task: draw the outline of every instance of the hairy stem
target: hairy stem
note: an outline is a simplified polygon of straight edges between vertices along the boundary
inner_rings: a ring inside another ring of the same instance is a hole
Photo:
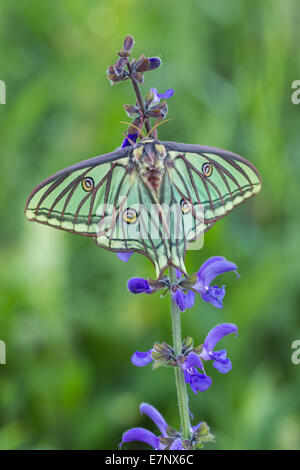
[[[186,386],[182,369],[179,366],[174,368],[177,393],[180,418],[183,439],[190,439],[190,422],[189,415],[188,398]],[[175,355],[182,354],[181,326],[181,313],[178,307],[174,301],[171,296],[171,308],[172,326],[173,344]],[[169,271],[170,279],[171,283],[176,281],[176,272],[174,268],[170,266]]]
[[[146,113],[145,107],[144,100],[141,93],[138,82],[136,81],[134,77],[132,77],[132,69],[129,60],[127,60],[127,67],[130,74],[130,78],[135,92],[136,96],[140,109],[144,122],[144,123],[146,130],[150,137],[151,137],[151,126],[148,118],[145,118],[145,111]]]

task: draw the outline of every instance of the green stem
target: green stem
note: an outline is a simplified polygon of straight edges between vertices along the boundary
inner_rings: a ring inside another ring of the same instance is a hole
[[[178,402],[180,417],[181,427],[182,431],[182,435],[184,439],[190,439],[190,422],[189,415],[188,398],[186,386],[182,369],[179,366],[174,368]],[[172,326],[173,344],[175,355],[178,355],[182,353],[181,326],[181,313],[177,305],[171,297],[171,308]],[[176,281],[176,270],[170,266],[169,269],[170,281],[172,283]]]

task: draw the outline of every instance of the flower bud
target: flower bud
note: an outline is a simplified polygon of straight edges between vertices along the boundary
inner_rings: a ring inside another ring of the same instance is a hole
[[[194,352],[197,354],[200,354],[201,353],[203,349],[203,345],[201,344],[194,348]]]
[[[134,40],[132,36],[127,36],[124,41],[123,45],[123,49],[118,53],[119,56],[123,58],[127,58],[130,56],[132,49],[134,45]]]
[[[114,65],[114,67],[118,73],[121,73],[123,71],[126,64],[126,59],[122,57],[120,57],[116,62]]]
[[[183,278],[180,282],[180,285],[184,288],[189,288],[193,286],[194,286],[197,281],[197,273],[195,273],[191,275]]]
[[[107,76],[112,85],[114,84],[125,80],[129,77],[127,72],[123,69],[124,70],[118,70],[114,67],[116,66],[109,66],[107,70]]]
[[[157,57],[154,57],[149,59],[150,65],[150,69],[148,70],[153,70],[159,68],[162,63],[161,59]]]
[[[155,351],[159,351],[161,352],[165,350],[165,348],[164,344],[156,343],[154,343],[153,348]]]
[[[147,109],[151,104],[153,101],[155,96],[154,93],[150,90],[147,94],[145,98],[145,105]]]
[[[151,107],[147,110],[146,115],[147,117],[160,118],[164,118],[167,116],[168,108],[167,104],[164,100],[163,102],[159,103],[156,105],[152,107]]]
[[[117,72],[113,66],[109,66],[107,70],[107,76],[111,83],[112,84],[113,84],[119,81]]]
[[[150,60],[144,56],[142,55],[139,60],[135,62],[134,67],[135,70],[142,73],[146,71],[150,70]]]
[[[189,336],[185,338],[182,343],[182,352],[185,353],[188,349],[193,348],[193,338]]]
[[[193,436],[193,440],[200,444],[201,444],[204,442],[214,442],[214,435],[210,433],[210,429],[206,422],[202,422]]]
[[[139,110],[136,106],[124,104],[124,108],[126,112],[129,117],[136,116],[134,115],[139,114]]]
[[[128,35],[125,39],[123,45],[123,49],[126,51],[131,52],[132,48],[133,50],[134,42],[134,38],[132,36]]]
[[[152,366],[152,370],[155,370],[162,366],[164,366],[169,365],[164,361],[156,360],[156,358],[153,362]]]
[[[170,437],[176,438],[180,436],[179,435],[178,431],[170,426],[168,426],[166,430],[166,434]]]
[[[142,84],[144,83],[144,75],[145,74],[141,73],[135,71],[132,73],[132,77],[137,81]]]
[[[165,446],[166,446],[164,450],[168,450],[172,444],[174,439],[173,438],[169,438],[161,436],[159,439],[160,443]]]

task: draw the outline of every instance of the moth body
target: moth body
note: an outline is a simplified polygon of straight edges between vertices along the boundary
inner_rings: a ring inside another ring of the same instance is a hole
[[[148,139],[140,142],[132,152],[132,157],[134,162],[136,162],[144,183],[152,190],[158,193],[161,187],[165,170],[165,159],[167,155],[166,148],[158,141]]]

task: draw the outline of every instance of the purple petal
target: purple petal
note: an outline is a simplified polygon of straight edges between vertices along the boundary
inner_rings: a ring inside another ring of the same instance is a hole
[[[161,59],[157,57],[154,57],[149,59],[150,63],[150,70],[152,70],[158,68],[162,63]]]
[[[149,284],[147,280],[143,278],[135,277],[137,278],[132,278],[128,281],[127,286],[129,291],[134,294],[147,293],[149,294],[153,289]]]
[[[157,96],[161,99],[166,99],[171,98],[174,94],[174,89],[169,89],[167,90],[163,93],[159,94],[158,92]]]
[[[156,88],[151,88],[150,91],[154,96],[152,101],[151,104],[154,105],[158,103],[159,103],[160,99],[158,95],[157,90]]]
[[[228,358],[223,361],[217,360],[216,359],[213,363],[213,365],[220,373],[225,374],[229,372],[232,368],[232,364],[230,359]]]
[[[185,295],[185,299],[186,309],[189,309],[193,307],[195,302],[195,294],[194,292],[189,290]]]
[[[165,91],[166,92],[160,94],[158,93],[156,88],[152,88],[151,87],[150,92],[152,92],[154,96],[153,102],[152,100],[152,105],[159,103],[160,99],[167,99],[173,96],[174,92],[174,90],[173,89],[169,89]]]
[[[185,369],[188,369],[193,366],[203,369],[203,365],[201,360],[197,354],[193,352],[189,353],[186,360],[183,365]]]
[[[224,261],[225,258],[220,256],[215,256],[208,259],[203,263],[198,271],[198,277],[201,277],[203,272],[208,266],[218,261]]]
[[[181,450],[183,449],[181,440],[182,439],[178,438],[177,439],[173,441],[172,445],[170,446],[170,450]]]
[[[196,353],[190,352],[185,362],[181,366],[184,372],[185,382],[190,384],[191,388],[196,395],[198,391],[204,391],[208,389],[211,385],[212,381],[210,377],[202,373],[199,373],[196,367],[203,369],[202,361]]]
[[[220,289],[218,286],[212,286],[214,287],[209,286],[207,290],[203,292],[203,290],[202,289],[201,296],[204,301],[205,301],[210,303],[216,307],[220,309],[223,308],[223,299],[225,295],[225,288],[223,285]]]
[[[198,281],[195,286],[199,283],[202,287],[208,288],[211,282],[219,275],[229,271],[236,271],[237,267],[235,264],[228,261],[222,257],[212,257],[205,262],[201,267],[198,272]]]
[[[232,364],[229,358],[227,358],[227,352],[224,348],[223,350],[217,351],[210,353],[210,357],[213,361],[214,359],[213,365],[219,372],[225,374],[231,370],[232,368]]]
[[[225,363],[227,359],[227,353],[226,349],[222,349],[224,350],[214,351],[210,353],[210,357],[215,360]]]
[[[119,446],[120,447],[121,447],[125,441],[125,443],[133,441],[138,441],[143,442],[149,445],[154,449],[159,449],[159,438],[156,436],[151,432],[143,428],[132,428],[125,432],[122,437],[122,441]]]
[[[192,389],[196,395],[198,391],[203,392],[205,391],[211,386],[212,382],[212,378],[204,374],[199,374],[198,380],[194,386],[194,390],[192,387]]]
[[[190,384],[190,386],[192,390],[196,395],[198,391],[204,392],[202,391],[205,391],[210,387],[212,383],[212,379],[208,376],[204,374],[200,374],[195,367],[193,367],[189,369],[184,371],[184,374],[185,382]]]
[[[133,252],[117,252],[116,254],[121,261],[126,262],[128,261],[131,256],[132,256]]]
[[[130,140],[134,142],[136,142],[138,137],[138,133],[134,134],[128,134],[125,138],[122,144],[121,148],[128,147],[126,146],[131,146]]]
[[[181,311],[184,312],[186,308],[186,301],[185,294],[179,289],[177,289],[173,294],[172,292],[172,297],[175,302]]]
[[[166,436],[166,430],[168,426],[168,425],[162,415],[152,406],[146,403],[142,403],[140,406],[140,412],[150,417],[150,418],[156,425],[164,436]]]
[[[206,338],[203,345],[203,350],[199,356],[204,358],[202,359],[207,359],[206,356],[213,351],[214,348],[217,343],[225,336],[232,333],[236,333],[238,330],[237,326],[234,324],[227,323],[223,323],[218,325],[212,329],[210,331],[206,337]]]
[[[149,364],[153,360],[152,357],[151,352],[152,354],[152,348],[150,351],[144,352],[137,351],[132,355],[131,360],[132,364],[138,367],[143,367]]]

